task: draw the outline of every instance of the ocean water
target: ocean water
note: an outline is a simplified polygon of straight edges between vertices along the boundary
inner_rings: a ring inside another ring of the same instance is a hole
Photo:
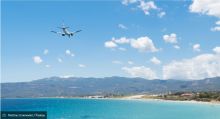
[[[160,101],[156,101],[150,100],[146,101],[136,100],[120,100],[98,99],[57,99],[59,98],[47,99],[1,99],[1,111],[47,111],[48,115],[48,119],[220,119],[220,105],[209,104],[187,103],[182,102]]]

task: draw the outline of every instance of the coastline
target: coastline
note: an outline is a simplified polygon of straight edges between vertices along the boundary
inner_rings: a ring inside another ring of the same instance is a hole
[[[128,96],[120,98],[116,98],[122,100],[133,100],[148,101],[152,101],[165,102],[169,102],[182,103],[186,103],[201,104],[207,104],[216,105],[220,105],[220,101],[213,101],[207,102],[203,101],[189,100],[183,100],[185,101],[179,100],[169,100],[165,99],[153,98],[145,98],[143,97],[147,95],[134,95],[132,96]],[[112,99],[111,97],[110,99]],[[139,98],[136,98],[137,97]]]
[[[207,102],[203,101],[189,100],[183,100],[185,101],[179,100],[170,100],[155,98],[142,98],[147,95],[132,95],[132,96],[116,97],[111,97],[101,98],[97,98],[81,97],[33,97],[27,98],[29,97],[25,98],[1,98],[1,100],[4,99],[82,99],[93,100],[91,99],[100,100],[119,100],[136,101],[150,101],[163,102],[167,102],[182,103],[186,103],[190,104],[188,103],[195,104],[201,104],[216,105],[220,105],[220,101],[213,101]]]

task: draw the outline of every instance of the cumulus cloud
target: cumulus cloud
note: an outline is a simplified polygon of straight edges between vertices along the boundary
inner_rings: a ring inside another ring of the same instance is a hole
[[[138,6],[136,7],[143,11],[145,15],[150,15],[150,11],[155,10],[158,12],[159,12],[158,15],[158,17],[162,18],[166,13],[154,3],[154,1],[137,0],[122,0],[122,4],[127,6],[127,5],[131,4],[135,4]]]
[[[211,31],[220,31],[220,20],[216,22],[216,26],[212,28],[211,27]]]
[[[213,50],[216,54],[220,54],[220,47],[217,47],[213,48]]]
[[[216,22],[216,25],[220,25],[220,20]]]
[[[211,31],[220,31],[220,26],[216,26],[212,28],[211,27]]]
[[[50,68],[51,66],[47,64],[48,65],[45,65],[46,68]]]
[[[180,47],[181,46],[177,45],[172,46],[176,49],[180,49]]]
[[[135,3],[139,0],[122,0],[122,4],[126,5],[134,3]]]
[[[194,44],[193,46],[193,50],[198,52],[201,51],[200,46],[200,44]]]
[[[190,12],[196,13],[203,14],[216,17],[219,18],[220,18],[220,0],[193,0],[193,1],[189,8]],[[216,26],[212,28],[211,27],[211,31],[220,31],[220,26]],[[218,21],[217,20],[216,25],[220,25],[220,21]]]
[[[130,65],[133,65],[135,63],[132,61],[128,61],[129,66]]]
[[[56,59],[58,60],[58,62],[62,63],[64,61],[60,58]]]
[[[79,64],[77,65],[81,68],[85,68],[87,66],[83,64]]]
[[[106,41],[104,45],[105,45],[106,48],[116,48],[117,46],[117,44],[112,41]]]
[[[161,62],[158,58],[154,57],[153,56],[150,60],[152,63],[157,65],[161,64]]]
[[[71,52],[71,51],[67,49],[65,52],[66,55],[74,57],[72,56],[75,56],[75,54]]]
[[[173,61],[170,63],[163,66],[163,78],[166,79],[184,79],[188,80],[193,79],[201,79],[205,78],[212,77],[220,76],[220,55],[214,54],[203,54],[189,59],[185,59],[178,61]]]
[[[115,60],[111,62],[114,64],[123,64],[121,61]]]
[[[33,59],[34,63],[39,64],[43,62],[43,61],[40,56],[34,56]]]
[[[135,67],[129,67],[131,68],[127,67],[122,67],[122,70],[134,77],[140,77],[148,79],[156,79],[157,77],[155,72],[151,69],[147,67],[143,66],[137,66]]]
[[[203,14],[211,16],[214,16],[220,18],[220,0],[193,0],[192,4],[189,7],[190,12]]]
[[[117,39],[113,37],[110,41],[106,41],[105,43],[105,47],[109,48],[113,48],[118,47],[118,45],[126,44],[130,44],[130,46],[134,48],[139,50],[140,51],[153,52],[157,52],[158,50],[154,45],[153,41],[148,37],[146,36],[142,37],[140,37],[136,39],[134,38],[130,38],[122,37]],[[126,50],[125,48],[121,48],[120,46],[119,50],[125,51]]]
[[[177,35],[174,33],[169,34],[171,35],[165,35],[164,34],[163,39],[165,42],[174,44],[177,43]]]
[[[70,50],[66,50],[65,52],[68,56],[69,54],[70,56],[71,52]]]
[[[166,12],[163,11],[159,13],[158,16],[160,18],[161,18],[166,15]]]
[[[63,76],[58,76],[61,78],[65,79],[70,78],[75,76],[73,75],[65,75]]]
[[[45,55],[47,55],[49,52],[48,48],[47,50],[46,48],[43,53]]]
[[[113,37],[111,41],[115,42],[113,43],[121,44],[125,44],[129,43],[131,39],[125,38],[127,37],[122,37],[118,39],[117,39]]]
[[[154,45],[153,41],[148,37],[147,36],[143,37],[140,37],[135,40],[135,39],[130,41],[132,42],[130,43],[131,47],[138,49],[140,51],[153,52],[157,52],[158,50]]]
[[[152,1],[144,2],[146,1],[141,0],[140,3],[140,5],[138,7],[146,14],[144,15],[149,15],[150,14],[149,11],[154,9],[154,10],[158,9],[154,2]]]
[[[121,47],[117,48],[122,51],[126,51],[128,49]]]
[[[125,25],[121,24],[118,24],[118,27],[121,29],[127,30],[128,29]]]

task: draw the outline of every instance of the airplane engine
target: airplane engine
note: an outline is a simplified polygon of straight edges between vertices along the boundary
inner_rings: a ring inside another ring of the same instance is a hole
[[[69,34],[72,36],[73,36],[73,33]]]
[[[62,34],[62,36],[65,36],[65,34]]]

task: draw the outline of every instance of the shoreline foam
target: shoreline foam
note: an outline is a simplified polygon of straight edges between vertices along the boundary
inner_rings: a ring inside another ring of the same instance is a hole
[[[150,101],[163,102],[167,102],[182,103],[186,103],[190,104],[188,103],[195,104],[203,104],[216,105],[220,105],[220,102],[218,101],[204,102],[204,101],[188,100],[180,101],[182,100],[168,100],[164,99],[150,98],[144,98],[142,97],[146,95],[131,95],[133,96],[118,97],[114,97],[100,98],[96,98],[80,97],[43,97],[21,98],[1,98],[1,100],[4,99],[84,99],[93,100],[91,99],[100,100],[128,100],[133,101],[131,100],[136,101]]]

